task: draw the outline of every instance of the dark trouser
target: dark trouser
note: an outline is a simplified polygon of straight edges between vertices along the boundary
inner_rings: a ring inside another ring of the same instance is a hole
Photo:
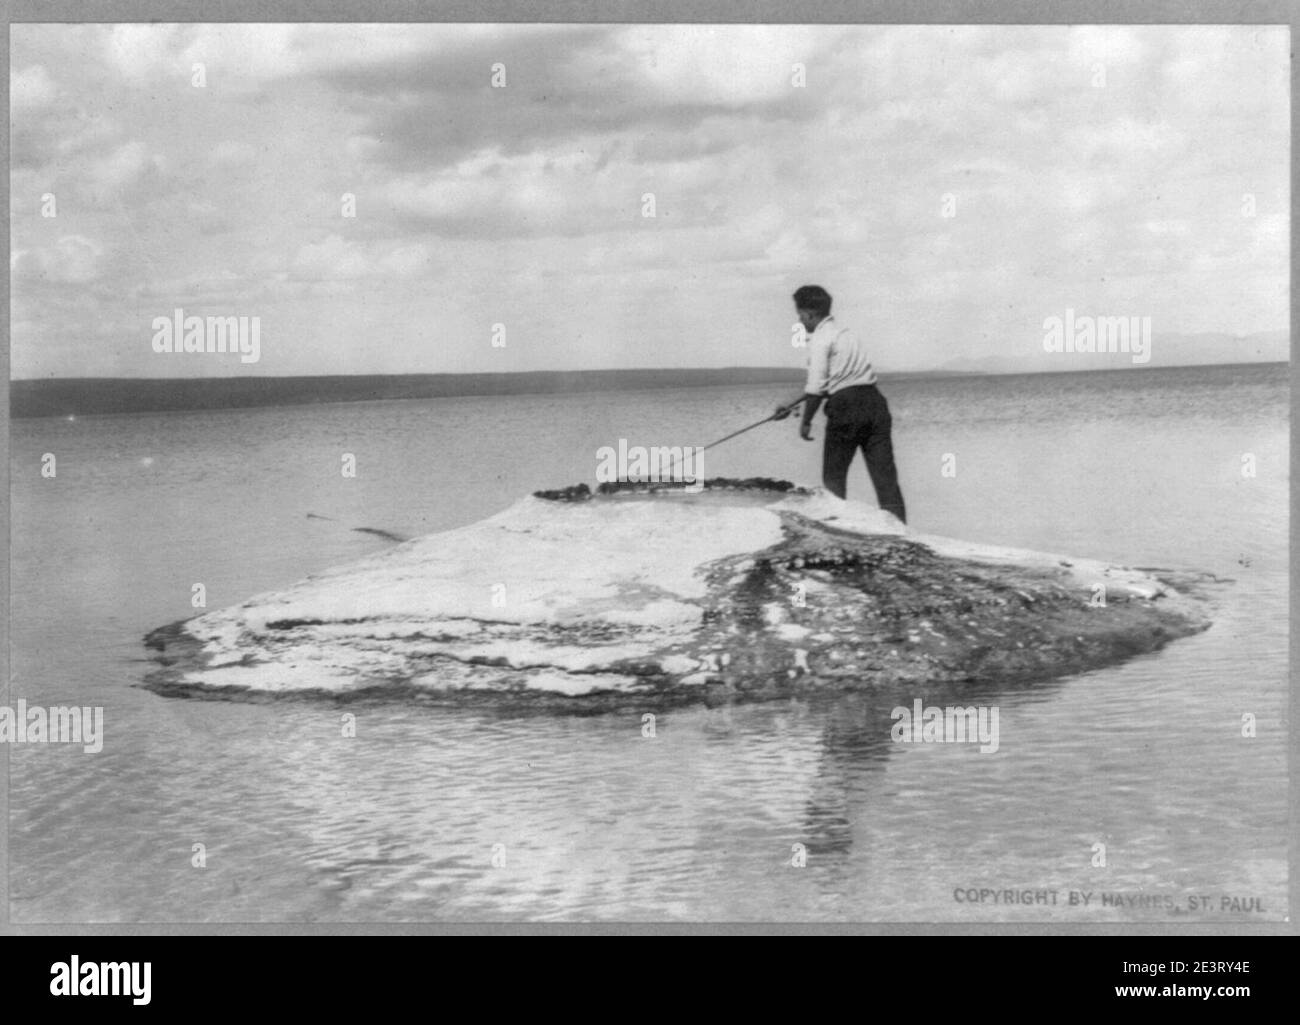
[[[825,405],[827,419],[823,458],[823,483],[827,490],[841,498],[845,498],[847,474],[858,448],[862,450],[880,507],[906,522],[904,501],[898,483],[892,448],[891,434],[892,420],[886,399],[873,384],[843,389],[830,397]]]

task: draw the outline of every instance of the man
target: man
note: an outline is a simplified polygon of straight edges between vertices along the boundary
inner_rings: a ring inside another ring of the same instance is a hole
[[[823,454],[823,483],[827,490],[842,499],[846,496],[847,472],[858,449],[862,450],[880,507],[906,522],[906,513],[892,453],[891,416],[886,400],[876,387],[877,378],[861,342],[853,332],[840,326],[831,315],[831,295],[818,285],[803,285],[793,295],[797,315],[808,335],[809,360],[800,435],[810,442],[812,418],[826,396],[827,428]],[[778,407],[776,419],[784,419],[792,411],[792,407]]]

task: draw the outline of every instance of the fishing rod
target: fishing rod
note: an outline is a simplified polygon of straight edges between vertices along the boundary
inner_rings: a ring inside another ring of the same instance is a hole
[[[768,416],[704,446],[698,451],[702,452],[719,445],[770,421],[781,419],[788,415],[806,399],[806,394],[788,405],[781,407]],[[663,476],[669,476],[672,470],[685,459],[685,454],[669,465]]]
[[[787,405],[778,407],[776,411],[760,420],[737,430],[704,446],[699,451],[701,452],[719,445],[768,422],[786,417],[805,401],[808,396],[804,395]],[[405,542],[407,538],[389,531],[368,527],[358,527],[351,530],[377,536],[395,542]],[[669,465],[661,476],[666,477],[686,458],[685,454]],[[309,511],[306,518],[326,520],[337,522],[335,518],[314,513]]]

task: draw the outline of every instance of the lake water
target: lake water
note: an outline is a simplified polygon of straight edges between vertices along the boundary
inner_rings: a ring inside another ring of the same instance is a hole
[[[547,715],[424,707],[396,699],[346,707],[329,700],[205,701],[161,697],[140,685],[151,664],[140,640],[152,628],[190,615],[195,583],[214,609],[383,548],[390,542],[351,528],[370,527],[410,536],[464,525],[499,511],[529,491],[593,481],[601,444],[701,445],[764,415],[798,386],[446,399],[12,422],[11,704],[103,706],[103,751],[58,744],[10,745],[10,909],[12,922],[746,921],[1031,922],[1278,922],[1287,913],[1288,367],[1262,366],[985,378],[884,380],[911,527],[925,533],[1216,575],[1204,591],[1215,624],[1207,631],[1115,668],[999,691],[1001,749],[890,743],[889,695],[666,711],[646,740],[637,714]],[[811,445],[798,439],[794,420],[766,425],[706,454],[707,475],[820,480],[821,416]],[[849,479],[849,497],[875,503],[860,460]],[[57,477],[40,476],[43,453],[57,456]],[[341,476],[342,453],[356,456],[356,478]],[[355,738],[339,726],[345,711],[356,714]]]

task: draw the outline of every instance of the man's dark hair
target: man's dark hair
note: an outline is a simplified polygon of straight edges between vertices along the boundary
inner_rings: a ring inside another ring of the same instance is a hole
[[[797,308],[806,310],[823,317],[828,316],[831,310],[832,298],[826,290],[817,285],[806,285],[797,289],[792,295]]]

